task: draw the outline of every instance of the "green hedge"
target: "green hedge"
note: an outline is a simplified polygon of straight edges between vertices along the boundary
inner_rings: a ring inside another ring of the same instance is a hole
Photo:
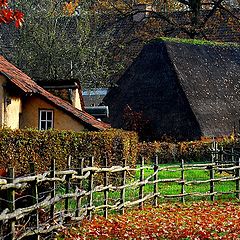
[[[64,131],[50,130],[46,131],[30,130],[14,130],[4,129],[0,131],[0,168],[4,167],[13,166],[16,170],[17,175],[25,174],[29,172],[29,162],[32,161],[35,163],[37,171],[41,172],[49,169],[52,159],[56,159],[56,165],[58,169],[66,169],[67,157],[71,154],[73,166],[77,165],[77,160],[81,157],[85,157],[85,165],[88,165],[89,156],[94,156],[95,165],[101,166],[104,158],[107,158],[109,166],[114,165],[122,165],[122,158],[126,158],[128,164],[134,166],[136,162],[138,137],[136,133],[118,130],[111,130],[99,132],[80,132]]]

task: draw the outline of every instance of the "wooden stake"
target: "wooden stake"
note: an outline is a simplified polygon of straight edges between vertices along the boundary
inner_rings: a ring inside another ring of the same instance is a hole
[[[214,190],[214,181],[210,181],[210,193],[212,193],[212,195],[210,197],[211,201],[214,201],[214,194],[213,196]],[[214,180],[214,174],[215,170],[214,172],[214,166],[210,166],[210,180]]]
[[[141,200],[143,198],[144,194],[144,186],[142,183],[139,187],[139,200]],[[142,182],[144,179],[144,169],[140,169],[140,177],[139,181]],[[144,157],[141,157],[140,160],[141,160],[140,167],[143,167],[144,165]],[[139,209],[143,209],[143,204],[145,203],[141,202],[139,204]]]
[[[240,158],[237,158],[236,161],[236,167],[237,167],[239,168],[235,169],[235,177],[238,178],[239,178],[240,176],[240,168],[239,170],[240,164]],[[240,180],[238,179],[236,181],[236,196],[239,200],[240,198],[240,191],[239,193],[240,189]]]
[[[218,144],[215,140],[215,162],[218,163],[219,161],[218,147]]]
[[[231,151],[231,160],[233,164],[235,161],[234,148],[232,146]]]
[[[71,175],[67,174],[66,177],[65,192],[65,194],[68,194],[70,191],[70,183]],[[69,200],[68,196],[65,200],[65,214],[68,214],[69,210]],[[71,166],[71,156],[69,156],[67,162],[67,170],[70,170]],[[68,222],[68,218],[65,218],[65,222]]]
[[[9,188],[7,192],[8,208],[10,212],[14,212],[15,210],[15,190],[13,188]],[[14,240],[15,238],[15,219],[10,219],[9,222],[9,231],[8,229],[9,235],[4,239],[9,240]],[[8,183],[12,183],[14,182],[15,174],[14,168],[10,167],[8,170],[8,177],[7,181]]]
[[[181,163],[181,182],[182,180],[181,185],[181,194],[185,194],[185,181],[184,166],[184,161],[182,158]],[[183,195],[181,198],[181,202],[184,203],[185,203],[185,198]]]
[[[104,216],[107,220],[108,214],[108,206],[107,208],[108,202],[108,189],[105,189],[104,192],[104,206],[105,204],[104,211]],[[106,172],[104,172],[104,177],[103,175],[104,181],[104,187],[107,187],[108,185],[108,173]],[[107,158],[104,158],[104,167],[108,168],[106,167],[108,167],[107,161]]]
[[[124,214],[125,210],[124,211],[125,196],[126,192],[126,188],[125,187],[121,190],[120,197],[120,202],[122,206],[121,210],[121,214]],[[122,181],[121,185],[124,186],[125,186],[126,182],[126,170],[123,170],[122,173]],[[126,167],[126,160],[124,157],[123,162],[123,167]]]
[[[222,165],[224,162],[224,156],[223,152],[223,148],[222,146],[219,153],[220,157],[220,161]]]
[[[90,192],[88,199],[88,207],[92,207],[93,205],[93,191],[92,193],[93,187],[93,173],[94,175],[93,171],[90,171],[89,181],[88,188],[88,192]],[[90,157],[89,167],[93,167],[94,161],[94,157],[92,157],[94,156]],[[90,220],[92,217],[92,210],[87,210],[87,215]]]
[[[158,189],[158,183],[156,182],[154,184],[154,197],[153,206],[157,207],[158,203],[158,195],[157,197]],[[156,173],[154,176],[154,181],[156,181],[158,180],[158,156],[156,155],[154,159],[154,173]]]
[[[81,197],[77,197],[76,202],[76,217],[79,217],[80,215],[81,201]],[[79,164],[78,175],[83,176],[83,168],[84,158],[80,158],[79,160]],[[81,192],[83,186],[82,181],[83,180],[78,180],[78,187]]]
[[[56,159],[52,159],[51,162],[51,172],[50,176],[51,178],[55,178],[56,167],[55,160]],[[51,199],[54,199],[55,197],[56,192],[56,188],[55,184],[56,185],[55,181],[53,181],[49,184],[51,184],[51,189],[52,187],[51,194]],[[54,215],[55,209],[55,205],[56,204],[52,203],[50,209],[50,217],[52,222],[54,222]]]
[[[32,205],[36,204],[37,202],[38,204],[38,190],[37,181],[35,181],[31,183],[32,199]],[[36,216],[35,219],[33,219],[35,225],[37,230],[39,229],[39,214],[38,210],[37,210],[32,213]],[[30,162],[30,170],[31,176],[34,176],[35,174],[35,166],[33,162]],[[39,234],[36,234],[36,235],[31,238],[37,240],[41,239]]]

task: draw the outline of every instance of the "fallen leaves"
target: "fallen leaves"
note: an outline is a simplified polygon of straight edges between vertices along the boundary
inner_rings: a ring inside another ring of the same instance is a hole
[[[225,202],[216,202],[212,203],[208,202],[201,202],[190,205],[182,205],[179,208],[179,204],[163,204],[157,208],[148,207],[143,210],[132,210],[123,215],[111,215],[108,220],[100,216],[96,216],[91,220],[84,220],[79,228],[70,229],[65,232],[65,239],[140,239],[190,239],[198,240],[207,239],[240,239],[240,207],[239,203]]]

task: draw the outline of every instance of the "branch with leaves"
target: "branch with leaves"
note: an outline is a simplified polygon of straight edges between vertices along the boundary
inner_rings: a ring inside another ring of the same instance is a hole
[[[159,21],[159,28],[163,28],[162,31],[165,32],[164,28],[168,28],[170,27],[186,35],[190,38],[202,37],[203,38],[205,37],[206,25],[210,24],[212,26],[215,24],[217,28],[218,21],[215,20],[217,14],[222,14],[222,11],[225,15],[229,15],[229,17],[223,17],[225,22],[231,21],[231,17],[235,19],[237,24],[239,25],[239,21],[237,21],[239,18],[237,11],[234,10],[240,7],[236,1],[236,6],[229,5],[227,1],[221,0],[168,0],[170,1],[160,0],[155,1],[149,0],[129,1],[133,4],[128,4],[123,0],[119,0],[115,1],[111,0],[106,0],[97,3],[98,8],[107,13],[115,14],[116,18],[126,18],[133,15],[146,13],[146,16],[141,20],[146,26],[146,19],[151,20]],[[152,6],[152,11],[147,8],[143,9],[143,8],[138,9],[136,6],[144,4],[147,6]],[[152,30],[156,27],[152,24],[148,24],[147,28]],[[155,32],[159,30],[156,28]]]
[[[113,63],[111,55],[111,30],[102,31],[102,21],[101,16],[95,14],[89,1],[85,0],[80,1],[76,0],[72,1],[61,0],[53,1],[49,0],[36,2],[35,0],[19,0],[17,7],[21,8],[23,12],[27,12],[26,23],[19,33],[20,35],[16,44],[17,51],[13,57],[15,64],[35,80],[49,80],[54,81],[73,78],[79,80],[84,88],[91,88],[104,86],[108,86],[110,77],[121,65],[118,63]],[[78,13],[75,13],[77,7]]]
[[[15,25],[17,28],[21,26],[24,20],[23,21],[24,14],[20,11],[19,10],[10,8],[8,4],[8,0],[1,0],[0,3],[0,24],[8,24],[12,22],[15,22]]]

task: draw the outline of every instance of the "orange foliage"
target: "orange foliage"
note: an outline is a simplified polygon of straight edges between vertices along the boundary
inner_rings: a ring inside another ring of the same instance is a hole
[[[101,0],[97,1],[96,6],[98,6],[99,9],[106,10],[116,10],[116,9],[120,11],[130,11],[133,6],[133,4],[127,1],[119,0],[108,0],[100,1]],[[183,7],[182,4],[177,1],[171,0],[165,1],[167,0],[158,0],[157,2],[153,0],[139,0],[134,2],[134,5],[143,4],[148,4],[156,6],[157,10],[160,10],[164,8],[168,10],[177,10]]]
[[[0,168],[0,177],[6,177],[7,175],[7,169],[5,168]]]
[[[73,15],[77,7],[79,6],[80,0],[72,0],[70,1],[65,3],[64,8],[64,12],[68,15],[70,16]]]
[[[95,4],[96,9],[103,12],[108,16],[112,14],[114,19],[114,13],[116,17],[120,15],[124,17],[133,15],[136,11],[133,5],[144,4],[151,4],[154,8],[157,14],[150,14],[151,17],[147,21],[143,21],[140,28],[135,31],[136,36],[132,38],[138,38],[145,41],[162,36],[172,36],[176,29],[180,30],[177,34],[178,37],[183,38],[196,38],[212,40],[222,40],[222,26],[226,25],[226,29],[225,36],[229,33],[236,36],[232,36],[233,40],[238,42],[239,22],[239,14],[234,8],[230,8],[227,4],[222,3],[221,6],[217,6],[219,1],[202,0],[200,3],[200,7],[195,7],[199,5],[194,3],[194,1],[167,0],[139,0],[135,1],[113,0],[98,0]],[[219,38],[218,34],[221,34]]]
[[[15,22],[15,26],[18,27],[20,27],[22,24],[24,20],[23,19],[24,14],[20,11],[18,10],[14,10],[8,7],[8,0],[1,0],[0,3],[0,24],[8,24],[12,22]]]

